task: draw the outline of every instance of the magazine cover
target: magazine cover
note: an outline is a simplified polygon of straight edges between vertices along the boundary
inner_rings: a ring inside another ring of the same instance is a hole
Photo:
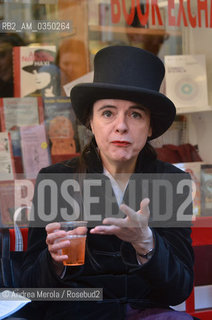
[[[186,162],[184,163],[175,163],[174,165],[180,169],[184,171],[189,173],[195,185],[193,189],[193,214],[194,216],[198,216],[201,215],[201,182],[200,178],[201,164],[202,166],[203,162]]]
[[[10,133],[6,132],[0,132],[0,181],[7,180],[13,180],[14,178],[14,171],[15,173],[14,166],[14,158],[13,158],[11,142]]]
[[[60,95],[60,72],[59,68],[55,65],[56,50],[56,46],[48,46],[32,47],[23,46],[19,47],[14,47],[13,50],[14,77],[14,97],[35,96],[43,96],[52,97]]]
[[[202,215],[205,216],[212,216],[212,164],[204,164],[202,165],[201,166],[201,197]]]
[[[169,98],[174,102],[179,112],[183,112],[183,110],[189,111],[188,107],[191,107],[191,111],[195,111],[195,106],[199,112],[199,108],[205,109],[208,108],[208,96],[207,83],[206,64],[204,55],[173,55],[171,56],[165,56],[166,78],[166,93]]]
[[[44,99],[44,114],[46,129],[49,140],[51,155],[59,155],[74,154],[79,152],[79,146],[77,128],[77,122],[75,114],[71,105],[70,99],[66,97],[58,97],[56,98],[48,98]]]
[[[24,98],[0,98],[0,105],[1,123],[2,131],[9,131],[11,135],[13,154],[15,156],[21,156],[20,133],[20,127],[25,126],[33,125],[37,125],[43,123],[44,119],[42,97],[26,97]]]
[[[50,162],[47,142],[45,128],[44,124],[39,124],[41,125],[29,126],[21,127],[20,130],[21,142],[22,154],[24,170],[26,177],[32,179],[36,177],[41,168],[49,166]]]

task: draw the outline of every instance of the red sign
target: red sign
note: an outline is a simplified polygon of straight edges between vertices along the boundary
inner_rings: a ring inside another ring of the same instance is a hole
[[[191,3],[195,4],[193,0],[181,0],[177,1],[171,0],[167,0],[167,6],[168,26],[180,26],[182,22],[183,26],[190,26],[193,28],[199,27],[203,27],[212,28],[212,0],[196,0],[195,3],[197,10],[197,15],[193,14],[191,8]],[[120,22],[121,15],[123,14],[125,20],[128,25],[132,24],[135,14],[135,10],[137,9],[138,18],[142,26],[145,26],[150,18],[152,25],[156,25],[156,22],[160,26],[164,25],[158,4],[158,0],[146,0],[145,7],[145,11],[146,12],[142,13],[140,5],[140,0],[131,0],[130,12],[128,12],[126,8],[126,4],[127,0],[111,0],[111,9],[112,23],[116,24]],[[210,2],[210,11],[209,13],[208,6]],[[150,5],[151,7],[151,18],[150,15]]]

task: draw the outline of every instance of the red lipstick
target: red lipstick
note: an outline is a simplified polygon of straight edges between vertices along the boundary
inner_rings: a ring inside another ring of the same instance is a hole
[[[126,141],[122,141],[116,140],[117,141],[112,141],[112,144],[118,146],[125,147],[130,145],[130,142]]]

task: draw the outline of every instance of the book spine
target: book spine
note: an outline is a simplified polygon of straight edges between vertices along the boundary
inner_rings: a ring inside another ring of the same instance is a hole
[[[39,124],[43,124],[44,122],[44,109],[43,100],[41,96],[39,97],[37,97],[38,110],[39,120]]]
[[[16,179],[15,163],[14,157],[13,155],[12,144],[11,135],[9,131],[8,134],[9,148],[11,160],[11,164],[13,176],[14,179]]]
[[[5,131],[6,131],[5,119],[4,110],[4,103],[3,98],[0,98],[0,128],[2,132]]]
[[[14,97],[21,97],[21,81],[20,64],[20,53],[21,47],[14,47],[13,50],[13,69],[14,93]]]

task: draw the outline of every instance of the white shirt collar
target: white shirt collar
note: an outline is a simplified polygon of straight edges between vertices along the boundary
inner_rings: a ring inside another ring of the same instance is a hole
[[[122,191],[122,190],[117,182],[106,168],[104,166],[103,170],[103,174],[106,176],[110,179],[113,190],[116,197],[117,202],[119,206],[120,206],[123,201],[124,194],[127,187],[128,183],[126,185],[124,191]]]

